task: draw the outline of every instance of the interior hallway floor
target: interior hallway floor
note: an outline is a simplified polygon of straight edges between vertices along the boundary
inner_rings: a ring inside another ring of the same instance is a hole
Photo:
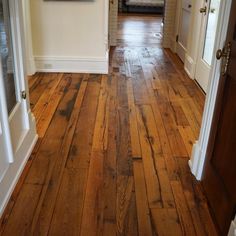
[[[1,222],[0,234],[5,236],[36,235],[80,235],[84,236],[97,235],[111,236],[116,235],[144,236],[155,235],[177,236],[181,235],[192,236],[217,235],[208,207],[207,201],[198,182],[191,175],[188,163],[193,142],[198,138],[204,103],[204,96],[199,88],[185,73],[182,64],[176,56],[168,50],[164,50],[161,46],[162,31],[161,18],[153,17],[122,16],[119,21],[118,46],[111,53],[110,72],[109,76],[104,75],[82,74],[38,73],[29,80],[31,106],[36,118],[39,140],[28,162],[9,203]]]

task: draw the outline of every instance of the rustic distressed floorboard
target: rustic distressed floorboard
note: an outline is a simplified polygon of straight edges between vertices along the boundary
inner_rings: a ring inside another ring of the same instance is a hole
[[[162,33],[161,18],[153,16],[123,16],[119,19],[118,46],[110,51],[110,75],[43,73],[38,73],[29,79],[31,107],[36,117],[38,131],[40,138],[13,193],[0,223],[0,235],[6,236],[51,235],[79,235],[83,236],[98,235],[111,236],[115,235],[166,236],[192,236],[217,235],[213,220],[210,215],[206,199],[199,183],[194,179],[189,170],[188,163],[194,141],[198,138],[204,104],[204,95],[195,83],[188,78],[180,61],[171,51],[161,48]]]

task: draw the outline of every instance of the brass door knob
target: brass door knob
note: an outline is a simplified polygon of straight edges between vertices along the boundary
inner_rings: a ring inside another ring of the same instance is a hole
[[[216,53],[216,57],[218,61],[219,60],[222,58],[227,56],[227,54],[228,53],[224,52],[224,50],[218,49]]]
[[[207,9],[206,5],[205,7],[201,8],[200,9],[200,13],[205,13],[206,15]]]
[[[21,97],[22,99],[26,99],[27,98],[27,94],[26,91],[21,91]]]
[[[222,49],[217,50],[216,55],[217,60],[219,60],[223,58],[225,58],[225,62],[224,60],[222,66],[222,72],[221,70],[222,75],[225,75],[227,72],[230,60],[231,53],[231,49],[232,45],[230,41],[226,46]]]

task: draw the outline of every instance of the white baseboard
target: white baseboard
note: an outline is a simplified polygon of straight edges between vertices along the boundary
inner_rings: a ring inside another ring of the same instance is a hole
[[[195,64],[193,59],[187,54],[186,53],[185,58],[184,68],[186,72],[191,79],[194,79],[195,73],[195,65],[197,64]]]
[[[8,203],[17,183],[31,154],[36,143],[38,139],[38,135],[36,133],[35,124],[35,120],[31,113],[30,115],[29,113],[30,123],[30,128],[27,133],[24,141],[21,146],[18,150],[14,157],[14,162],[10,164],[10,165],[5,175],[0,183],[0,217],[1,217]]]
[[[108,74],[109,60],[108,52],[107,55],[103,57],[99,58],[93,58],[67,57],[55,57],[39,56],[35,56],[36,71],[40,72],[54,72],[75,73],[93,73],[104,74]]]

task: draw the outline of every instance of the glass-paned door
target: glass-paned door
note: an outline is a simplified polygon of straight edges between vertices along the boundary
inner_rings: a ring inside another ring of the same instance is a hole
[[[215,55],[214,47],[215,45],[215,40],[217,32],[218,21],[221,11],[222,0],[204,0],[205,4],[204,5],[200,10],[199,14],[202,14],[202,20],[200,37],[199,44],[199,50],[197,62],[195,78],[204,91],[207,92],[207,88],[209,83],[211,67],[212,63],[213,56]]]
[[[24,67],[23,52],[22,47],[23,43],[22,38],[22,30],[21,26],[23,25],[21,21],[22,18],[18,10],[22,8],[20,1],[12,0],[0,0],[0,61],[1,73],[0,78],[2,86],[4,90],[4,97],[2,93],[1,96],[2,104],[6,104],[6,110],[7,116],[12,149],[12,153],[17,153],[26,135],[29,128],[28,109],[26,101],[21,95],[26,89]],[[9,157],[9,162],[14,162],[13,158]]]

